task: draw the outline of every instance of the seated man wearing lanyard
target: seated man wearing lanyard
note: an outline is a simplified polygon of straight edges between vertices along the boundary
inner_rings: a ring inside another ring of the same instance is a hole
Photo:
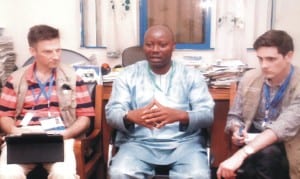
[[[235,154],[220,164],[217,174],[219,179],[235,176],[239,168],[243,172],[237,176],[243,179],[253,178],[266,179],[284,179],[288,178],[288,170],[292,179],[300,179],[299,161],[300,157],[299,142],[300,117],[299,113],[300,107],[300,69],[291,63],[294,49],[293,40],[286,32],[278,30],[269,30],[258,38],[253,45],[260,63],[260,69],[255,69],[247,72],[240,81],[235,100],[233,105],[229,112],[225,131],[232,133],[232,143],[241,147]]]
[[[30,47],[30,51],[35,60],[34,63],[18,70],[10,76],[2,90],[0,101],[0,125],[2,130],[7,134],[20,134],[28,132],[37,132],[46,131],[58,133],[62,135],[64,139],[64,162],[44,163],[43,166],[49,173],[48,178],[53,179],[74,179],[79,178],[76,173],[76,161],[73,149],[74,138],[83,135],[90,125],[90,117],[94,116],[94,110],[88,90],[83,82],[76,74],[72,67],[66,66],[60,63],[61,48],[60,45],[59,31],[52,27],[45,25],[38,25],[31,27],[28,36],[28,42]],[[37,164],[7,164],[7,150],[6,143],[3,143],[0,159],[0,179],[7,179],[15,178],[22,179],[26,179],[26,176]]]

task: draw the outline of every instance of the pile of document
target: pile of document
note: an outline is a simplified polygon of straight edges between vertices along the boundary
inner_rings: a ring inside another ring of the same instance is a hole
[[[113,82],[115,78],[119,75],[119,71],[112,71],[106,75],[103,75],[103,82]]]
[[[229,88],[231,83],[236,82],[238,82],[245,71],[249,69],[247,65],[238,60],[234,60],[230,61],[223,61],[211,66],[208,70],[203,73],[207,80],[209,86],[215,88]]]
[[[7,78],[11,73],[17,69],[17,67],[15,63],[16,61],[16,55],[13,49],[13,43],[11,39],[11,38],[4,36],[0,36],[0,82],[2,86],[5,84]]]

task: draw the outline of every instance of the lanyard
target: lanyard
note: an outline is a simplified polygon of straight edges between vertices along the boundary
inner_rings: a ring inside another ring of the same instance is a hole
[[[265,114],[264,121],[262,125],[264,127],[267,122],[268,122],[270,118],[275,117],[272,115],[276,112],[276,108],[277,106],[281,101],[284,95],[290,81],[292,75],[294,71],[294,67],[292,65],[288,76],[278,90],[275,95],[272,101],[270,101],[270,87],[265,83],[264,82],[264,87],[265,105]]]
[[[45,95],[43,96],[47,99],[48,107],[49,110],[50,106],[50,101],[52,90],[53,85],[54,81],[54,76],[53,72],[51,76],[47,82],[44,83],[42,83],[37,77],[35,73],[35,77],[38,83],[40,89],[40,93],[36,96],[34,92],[34,90],[35,89],[31,88],[32,94],[34,98],[35,104],[38,104],[39,99],[42,94]],[[46,89],[47,83],[49,80],[49,84],[48,91],[46,91]]]
[[[154,85],[155,88],[162,92],[164,91],[155,83],[155,81],[154,76],[151,72],[150,66],[148,64],[148,70],[150,77],[151,80]],[[173,78],[174,74],[174,70],[173,63],[172,61],[171,67],[171,71],[170,78],[167,91],[167,95],[169,93],[170,85],[171,87],[171,82]]]

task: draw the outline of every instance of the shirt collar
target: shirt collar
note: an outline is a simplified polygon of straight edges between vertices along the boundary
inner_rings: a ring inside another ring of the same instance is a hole
[[[38,83],[34,74],[36,63],[35,61],[32,65],[31,63],[28,69],[27,67],[25,74],[26,72],[25,76],[26,74],[25,78],[28,83],[29,84]],[[56,73],[54,73],[54,78],[56,75]]]

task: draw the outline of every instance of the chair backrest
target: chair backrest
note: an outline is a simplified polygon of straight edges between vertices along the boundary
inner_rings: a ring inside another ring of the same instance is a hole
[[[231,83],[229,91],[229,107],[231,108],[233,106],[237,90],[238,84],[237,82],[232,82],[234,83]],[[239,148],[238,146],[234,145],[231,141],[231,136],[228,136],[228,140],[229,154],[231,155],[235,153]]]
[[[131,46],[133,47],[129,47],[125,49],[122,53],[122,64],[124,67],[134,63],[138,61],[145,60],[146,58],[145,53],[144,55],[143,47],[141,46]]]
[[[231,83],[229,93],[230,93],[229,96],[230,94],[229,99],[230,97],[229,102],[229,106],[231,107],[233,104],[235,97],[237,89],[237,82],[233,82],[235,83]]]
[[[103,158],[102,146],[102,142],[101,138],[102,134],[102,129],[103,105],[103,85],[96,85],[94,92],[95,98],[94,96],[95,105],[95,117],[91,121],[93,122],[91,132],[88,136],[81,139],[76,139],[74,146],[75,157],[76,155],[77,174],[83,179],[100,177],[100,175],[102,176],[104,172],[104,167],[101,167]]]
[[[96,85],[95,88],[95,95],[94,99],[95,105],[95,121],[94,128],[96,129],[100,129],[100,131],[102,127],[101,126],[103,114],[103,86],[101,85]]]

